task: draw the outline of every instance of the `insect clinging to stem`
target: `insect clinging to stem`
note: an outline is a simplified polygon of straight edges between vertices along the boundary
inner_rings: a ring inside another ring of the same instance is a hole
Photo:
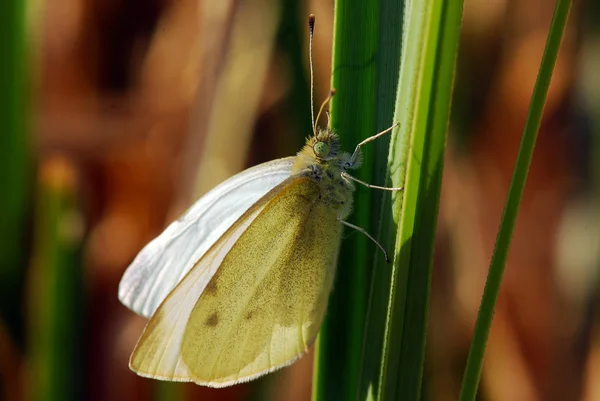
[[[323,130],[315,125],[336,90],[331,91],[314,119],[312,46],[315,19],[312,14],[309,18],[309,33],[312,134],[297,156],[274,160],[248,169],[223,182],[194,203],[186,213],[142,249],[126,271],[119,285],[119,300],[130,309],[150,319],[130,358],[130,368],[141,376],[174,381],[189,381],[212,387],[223,387],[251,380],[290,364],[300,357],[316,339],[324,316],[335,273],[343,226],[359,231],[373,241],[388,259],[386,250],[363,229],[345,221],[351,211],[355,183],[377,189],[397,191],[402,188],[388,188],[368,184],[350,175],[347,170],[359,168],[361,160],[361,146],[391,131],[397,124],[359,143],[352,154],[341,151],[339,139],[328,124]]]

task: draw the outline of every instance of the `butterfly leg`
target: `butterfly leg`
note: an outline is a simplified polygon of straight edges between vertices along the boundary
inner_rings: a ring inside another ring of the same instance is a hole
[[[384,255],[387,264],[390,262],[387,251],[384,248],[375,238],[370,235],[367,231],[360,227],[343,220],[338,216],[338,222],[339,220],[342,224],[358,231],[365,235],[379,247],[382,251]]]
[[[367,138],[358,144],[355,149],[350,159],[350,167],[354,165],[358,159],[360,154],[360,147],[365,144],[374,140],[386,134],[391,131],[395,128],[399,126],[400,124],[401,123],[397,122],[389,128],[379,133]]]
[[[384,190],[393,191],[399,191],[403,190],[403,187],[385,187],[373,185],[365,182],[359,179],[352,176],[345,172],[341,172],[341,174],[342,178],[356,182],[369,188]]]

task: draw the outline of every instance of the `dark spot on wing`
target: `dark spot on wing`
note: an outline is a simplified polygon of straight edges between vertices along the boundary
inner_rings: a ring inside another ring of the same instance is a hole
[[[245,319],[247,320],[251,320],[253,318],[254,314],[254,313],[255,312],[251,311],[249,312],[245,315]]]
[[[205,288],[204,293],[206,293],[208,295],[215,295],[217,291],[216,279],[215,281],[213,276],[213,279],[209,281],[209,282]]]
[[[215,327],[218,323],[218,315],[215,311],[205,322],[205,325],[211,327]]]

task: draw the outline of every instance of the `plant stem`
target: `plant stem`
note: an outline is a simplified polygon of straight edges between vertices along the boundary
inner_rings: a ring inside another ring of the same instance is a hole
[[[498,296],[516,219],[527,177],[542,117],[548,90],[571,6],[571,0],[557,0],[556,5],[537,79],[535,85],[511,182],[492,257],[489,271],[477,319],[461,388],[460,401],[471,401],[475,400],[481,375],[486,345],[493,318],[494,309]]]

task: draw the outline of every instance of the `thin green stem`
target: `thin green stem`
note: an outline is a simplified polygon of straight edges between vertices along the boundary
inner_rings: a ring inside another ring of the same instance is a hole
[[[498,234],[482,299],[476,323],[472,342],[463,379],[460,397],[460,401],[473,401],[476,397],[482,369],[486,345],[493,318],[494,309],[498,296],[516,219],[543,114],[547,94],[568,17],[571,4],[571,0],[558,0],[556,6],[539,71],[534,89],[517,159]]]
[[[53,159],[44,163],[40,170],[40,183],[38,192],[35,228],[35,238],[33,252],[30,299],[30,320],[28,341],[30,369],[29,374],[30,392],[34,400],[76,400],[82,398],[82,346],[81,337],[83,286],[81,259],[81,251],[83,227],[75,199],[76,190],[73,173],[70,166],[61,160]]]
[[[29,2],[17,0],[1,0],[0,5],[0,54],[2,58],[0,62],[0,120],[2,124],[2,131],[0,135],[0,182],[2,186],[0,201],[0,317],[4,322],[13,340],[20,347],[24,346],[24,331],[23,316],[19,307],[23,289],[24,277],[24,266],[27,262],[27,215],[30,202],[31,171],[29,131],[28,92],[28,70],[26,44],[26,8]]]

